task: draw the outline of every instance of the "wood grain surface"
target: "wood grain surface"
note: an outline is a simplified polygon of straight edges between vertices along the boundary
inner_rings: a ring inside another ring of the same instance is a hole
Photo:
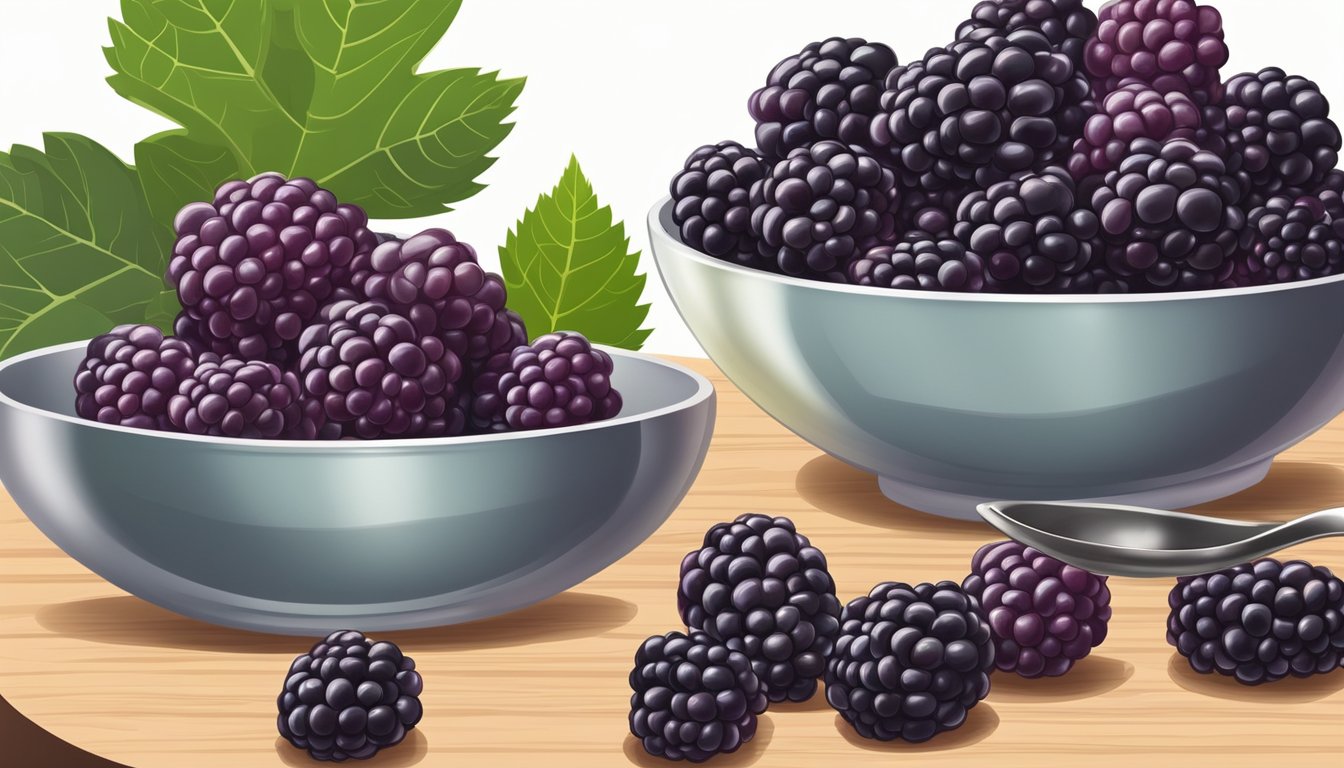
[[[425,674],[425,718],[403,745],[378,756],[367,765],[552,766],[667,765],[646,756],[627,730],[629,668],[636,645],[648,635],[679,628],[674,598],[678,564],[711,524],[751,510],[790,516],[828,555],[842,603],[884,580],[961,579],[977,546],[998,537],[984,525],[944,521],[903,508],[881,497],[872,478],[818,452],[769,419],[704,361],[682,361],[711,376],[719,392],[719,420],[707,463],[680,509],[651,539],[609,569],[557,598],[507,616],[463,626],[391,633]],[[1254,688],[1193,673],[1164,641],[1168,581],[1111,580],[1115,613],[1106,643],[1063,678],[1029,681],[996,673],[989,698],[972,711],[965,726],[922,745],[866,743],[841,722],[819,694],[809,703],[776,706],[762,717],[757,738],[740,751],[709,763],[717,766],[1038,765],[1326,766],[1344,764],[1344,672]],[[218,628],[177,616],[123,593],[67,557],[45,539],[6,496],[0,494],[0,693],[35,723],[74,745],[130,766],[311,766],[305,755],[277,739],[274,702],[290,660],[312,643],[310,638],[269,636]],[[1341,420],[1284,455],[1261,485],[1199,510],[1241,519],[1281,519],[1344,502],[1344,425]],[[1344,569],[1344,538],[1317,542],[1286,553]]]

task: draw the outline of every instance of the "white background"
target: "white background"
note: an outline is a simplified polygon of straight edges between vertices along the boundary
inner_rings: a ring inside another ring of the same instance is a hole
[[[633,248],[644,252],[643,268],[650,276],[644,299],[653,305],[649,321],[656,329],[645,347],[651,351],[699,355],[699,349],[664,292],[647,253],[643,218],[684,158],[695,146],[727,138],[750,141],[752,124],[745,112],[745,100],[775,62],[811,41],[833,35],[861,36],[891,44],[903,62],[950,41],[957,23],[969,13],[973,0],[679,0],[669,3],[640,0],[467,0],[455,24],[422,66],[427,69],[471,66],[529,78],[515,116],[517,127],[496,152],[500,160],[484,177],[487,189],[452,212],[418,222],[399,222],[397,231],[443,225],[477,246],[487,264],[496,264],[496,249],[520,214],[555,183],[573,151],[601,197],[627,225]],[[108,43],[106,16],[120,14],[116,0],[0,0],[0,144],[39,144],[44,130],[86,133],[130,161],[136,140],[172,126],[162,118],[121,99],[102,80],[110,72],[100,48]],[[1344,26],[1344,3],[1339,0],[1220,0],[1232,58],[1223,75],[1272,65],[1313,78],[1344,108],[1344,53],[1339,36]]]

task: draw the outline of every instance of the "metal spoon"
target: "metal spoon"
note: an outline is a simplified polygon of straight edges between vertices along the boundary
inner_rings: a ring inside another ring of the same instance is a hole
[[[1138,577],[1167,577],[1200,574],[1243,563],[1299,543],[1330,536],[1344,536],[1344,508],[1321,510],[1284,523],[1240,522],[1180,512],[1101,503],[1049,502],[1000,502],[981,503],[976,510],[988,522],[1013,539],[1073,565],[1101,574]]]

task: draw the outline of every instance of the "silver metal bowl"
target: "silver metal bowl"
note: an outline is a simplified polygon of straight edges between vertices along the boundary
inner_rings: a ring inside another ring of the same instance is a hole
[[[87,567],[128,592],[179,613],[219,624],[269,632],[317,634],[344,626],[381,630],[457,623],[512,611],[565,590],[608,566],[647,538],[674,511],[702,465],[713,429],[716,395],[707,379],[675,364],[615,349],[613,382],[624,394],[624,412],[613,420],[573,428],[473,437],[379,441],[302,442],[224,439],[144,431],[89,422],[73,416],[72,378],[86,345],[76,342],[19,356],[0,364],[0,479],[23,511],[52,541]]]
[[[963,294],[879,289],[799,280],[740,267],[702,254],[680,242],[666,199],[651,210],[648,222],[655,261],[676,307],[708,355],[741,390],[782,424],[828,453],[878,476],[884,494],[917,510],[976,520],[975,504],[996,499],[1095,500],[1177,509],[1230,494],[1262,480],[1274,456],[1319,429],[1344,409],[1344,276],[1259,288],[1113,296]]]

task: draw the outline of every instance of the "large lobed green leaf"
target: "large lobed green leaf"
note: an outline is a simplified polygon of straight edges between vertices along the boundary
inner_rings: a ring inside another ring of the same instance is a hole
[[[418,65],[448,28],[460,7],[460,0],[123,0],[123,21],[110,20],[112,46],[104,50],[114,73],[108,81],[120,94],[171,119],[183,128],[149,137],[136,147],[136,159],[153,212],[162,219],[190,200],[207,199],[220,181],[270,170],[311,177],[346,201],[362,205],[373,218],[402,218],[435,214],[483,189],[475,179],[495,162],[488,154],[512,131],[507,119],[525,82],[467,68],[417,74]]]
[[[562,329],[581,332],[592,341],[638,350],[651,331],[640,327],[647,316],[650,305],[638,303],[647,277],[636,272],[640,253],[630,251],[622,222],[614,221],[610,207],[601,207],[576,158],[572,157],[560,181],[549,195],[542,195],[533,209],[527,211],[500,249],[502,268],[509,294],[509,306],[522,316],[532,337]]]
[[[52,344],[81,339],[104,333],[116,324],[143,321],[148,317],[163,322],[149,306],[164,288],[163,274],[171,243],[171,227],[152,218],[136,174],[104,147],[83,136],[48,132],[44,137],[45,152],[17,145],[7,154],[0,151],[0,359]]]

